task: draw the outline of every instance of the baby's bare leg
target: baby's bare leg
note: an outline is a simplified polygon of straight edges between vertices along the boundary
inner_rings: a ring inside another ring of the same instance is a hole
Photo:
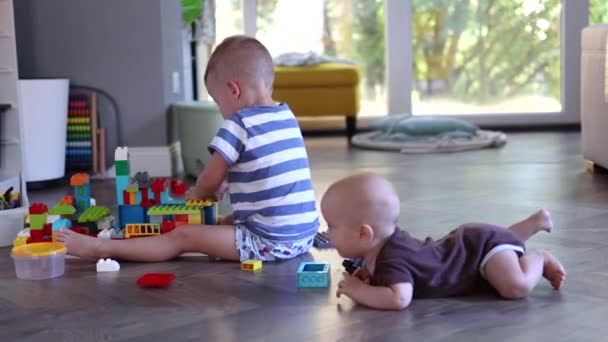
[[[542,230],[549,232],[551,232],[553,225],[550,214],[547,210],[541,209],[526,219],[511,226],[508,228],[522,241],[526,241],[532,236]]]
[[[565,272],[562,266],[557,259],[547,252],[543,251],[532,251],[519,258],[513,250],[507,250],[496,254],[489,260],[484,269],[488,282],[495,288],[502,297],[509,299],[516,299],[526,297],[538,283],[542,275],[549,280],[555,289],[559,289],[563,283],[565,276]]]
[[[61,230],[58,234],[58,240],[65,243],[69,254],[88,259],[111,258],[133,261],[156,262],[169,260],[187,252],[198,252],[214,256],[226,260],[239,261],[235,238],[235,226],[183,225],[166,234],[156,236],[118,240],[95,238],[76,233],[70,230]]]

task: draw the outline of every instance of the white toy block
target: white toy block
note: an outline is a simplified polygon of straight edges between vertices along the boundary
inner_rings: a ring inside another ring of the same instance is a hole
[[[97,236],[98,238],[111,239],[112,228],[108,228],[100,231]],[[102,260],[101,258],[100,261]]]
[[[109,272],[118,271],[120,270],[120,266],[118,262],[114,260],[110,259],[100,259],[97,263],[97,272]]]
[[[128,155],[128,147],[117,147],[115,151],[115,161],[125,161],[129,160]]]

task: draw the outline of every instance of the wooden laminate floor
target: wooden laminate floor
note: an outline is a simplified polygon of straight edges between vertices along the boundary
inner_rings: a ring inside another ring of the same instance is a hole
[[[509,133],[509,142],[504,148],[452,154],[410,155],[349,149],[342,137],[307,137],[317,200],[332,181],[355,172],[372,171],[388,177],[399,190],[402,202],[401,225],[419,237],[431,236],[437,238],[461,223],[479,221],[508,226],[543,206],[552,212],[555,225],[554,233],[536,235],[527,247],[548,249],[560,258],[569,273],[563,290],[555,292],[544,280],[527,300],[507,301],[491,297],[472,297],[416,301],[403,312],[382,312],[354,306],[349,299],[334,297],[336,285],[341,276],[341,259],[334,250],[313,250],[310,254],[284,263],[264,264],[262,272],[254,274],[241,271],[239,264],[212,261],[203,256],[187,256],[170,262],[151,264],[122,262],[119,274],[96,274],[94,263],[68,258],[64,277],[42,281],[22,281],[15,278],[9,247],[0,249],[0,341],[91,341],[95,340],[148,341],[333,341],[338,340],[415,341],[603,341],[608,338],[608,175],[586,173],[580,150],[580,134],[576,132]],[[301,261],[314,259],[332,262],[332,280],[330,289],[298,290],[295,284],[296,269]],[[142,289],[135,285],[136,278],[147,272],[176,273],[177,279],[167,289]],[[93,193],[100,204],[115,203],[113,183],[108,181],[93,182]],[[68,191],[67,187],[31,192],[31,200],[52,203]]]

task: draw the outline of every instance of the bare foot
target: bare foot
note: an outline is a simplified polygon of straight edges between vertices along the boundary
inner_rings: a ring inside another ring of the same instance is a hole
[[[559,290],[565,280],[566,274],[564,267],[562,265],[553,255],[546,251],[540,251],[544,257],[543,276],[550,282],[554,289]]]
[[[533,217],[532,218],[535,223],[538,230],[543,230],[547,232],[551,232],[553,228],[553,225],[550,214],[547,210],[543,209],[541,209],[531,216]]]
[[[57,241],[61,242],[65,244],[69,255],[77,256],[84,259],[94,260],[95,261],[105,256],[103,256],[100,250],[101,239],[96,238],[75,232],[68,229],[60,229],[57,234]]]

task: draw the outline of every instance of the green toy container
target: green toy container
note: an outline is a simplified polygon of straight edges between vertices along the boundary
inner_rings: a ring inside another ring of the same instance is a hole
[[[218,107],[214,102],[206,101],[194,101],[177,103],[172,106],[172,110],[174,127],[170,133],[173,135],[172,140],[181,142],[181,154],[184,166],[184,170],[186,174],[196,177],[208,162],[210,157],[207,147],[222,126],[224,121]]]

